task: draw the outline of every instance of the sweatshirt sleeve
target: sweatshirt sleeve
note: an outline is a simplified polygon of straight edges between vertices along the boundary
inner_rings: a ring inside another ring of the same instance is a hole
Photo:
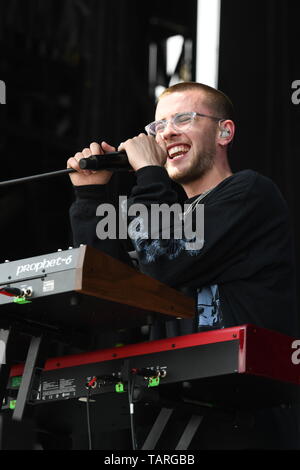
[[[100,239],[97,233],[97,226],[101,220],[101,216],[97,216],[97,208],[102,204],[111,204],[108,198],[107,189],[106,185],[90,185],[88,186],[80,186],[74,187],[75,199],[69,211],[74,246],[78,246],[81,244],[89,245],[115,258],[128,264],[132,265],[132,262],[124,245],[121,240],[119,240],[117,236]],[[113,216],[114,214],[113,205],[111,205]],[[115,213],[118,214],[118,208],[115,208]],[[116,233],[118,229],[118,225],[116,225]]]

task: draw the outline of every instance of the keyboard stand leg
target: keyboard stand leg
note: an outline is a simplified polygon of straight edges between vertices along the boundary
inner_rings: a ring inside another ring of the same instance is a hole
[[[204,416],[193,415],[190,419],[178,443],[175,450],[187,450],[196,432],[202,421],[203,417]]]
[[[0,366],[0,411],[2,406],[4,399],[6,395],[7,386],[9,378],[12,361],[14,354],[13,348],[15,344],[16,338],[16,331],[12,328],[6,329],[0,329],[0,340],[1,344],[0,345],[1,349]]]
[[[142,450],[153,450],[155,447],[166,425],[174,410],[166,408],[162,408],[157,418],[143,445]]]
[[[24,416],[25,409],[27,402],[30,397],[31,389],[35,373],[36,365],[40,349],[41,341],[41,337],[39,336],[36,337],[32,336],[27,356],[20,386],[17,397],[16,404],[13,414],[12,418],[15,420],[22,420]]]

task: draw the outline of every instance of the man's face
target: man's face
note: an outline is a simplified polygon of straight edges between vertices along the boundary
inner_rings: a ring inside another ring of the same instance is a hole
[[[217,122],[211,119],[197,116],[189,129],[184,131],[175,130],[170,123],[166,128],[156,139],[159,144],[162,138],[168,152],[168,158],[165,166],[171,179],[182,185],[188,184],[200,178],[210,170],[213,166],[216,153],[216,138]],[[209,115],[214,115],[211,111],[205,104],[203,97],[203,93],[197,90],[190,90],[183,92],[177,92],[164,96],[158,103],[155,118],[157,120],[163,119],[168,120],[172,118],[175,114],[185,112],[196,112]]]

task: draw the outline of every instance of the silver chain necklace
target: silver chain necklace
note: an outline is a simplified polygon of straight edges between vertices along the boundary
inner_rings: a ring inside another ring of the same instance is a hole
[[[180,215],[181,220],[185,219],[186,215],[193,211],[200,201],[210,193],[214,188],[211,188],[198,196],[189,206],[185,212]]]

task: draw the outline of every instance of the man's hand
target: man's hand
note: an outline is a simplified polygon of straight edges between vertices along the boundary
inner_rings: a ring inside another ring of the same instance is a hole
[[[114,152],[116,149],[110,145],[105,142],[102,142],[101,145],[95,142],[90,144],[90,147],[82,150],[82,152],[77,152],[74,156],[68,159],[67,164],[67,168],[72,168],[77,171],[69,174],[71,180],[74,186],[78,186],[100,184],[107,184],[112,176],[112,171],[103,170],[99,171],[85,170],[80,169],[79,162],[81,158],[86,158],[92,155],[101,155],[107,152]]]
[[[146,166],[153,165],[160,166],[164,167],[167,159],[167,152],[163,141],[157,143],[154,137],[146,135],[142,133],[141,134],[120,144],[117,151],[125,150],[127,154],[129,162],[134,171],[136,171]]]

